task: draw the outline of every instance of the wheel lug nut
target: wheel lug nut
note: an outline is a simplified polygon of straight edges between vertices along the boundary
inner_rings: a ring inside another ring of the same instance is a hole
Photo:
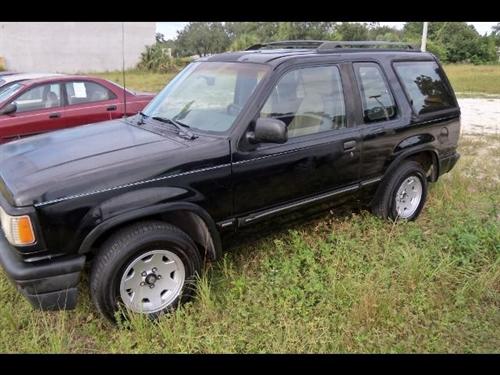
[[[150,284],[150,287],[151,289],[154,288],[154,284]]]
[[[157,272],[157,268],[155,267],[153,268],[152,269],[153,274],[154,273]]]
[[[146,271],[144,271],[140,274],[145,277],[146,275],[147,277],[147,275]]]
[[[161,275],[157,275],[157,279],[161,279],[163,277]]]
[[[145,282],[141,282],[140,285],[140,286],[144,286],[145,284]]]

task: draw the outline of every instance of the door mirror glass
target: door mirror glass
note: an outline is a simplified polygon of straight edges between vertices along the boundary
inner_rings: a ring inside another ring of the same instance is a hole
[[[17,104],[14,102],[12,102],[5,106],[0,112],[0,114],[5,114],[3,115],[15,113],[17,110]]]
[[[259,143],[263,142],[268,143],[285,143],[288,139],[287,128],[286,124],[282,121],[277,119],[271,118],[258,118],[256,122],[255,128],[253,132],[248,132],[248,138],[251,143]]]

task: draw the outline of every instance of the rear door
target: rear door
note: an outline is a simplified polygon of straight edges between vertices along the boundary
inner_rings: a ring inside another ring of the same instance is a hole
[[[356,98],[359,102],[357,113],[359,127],[361,128],[363,137],[361,170],[360,177],[366,182],[377,182],[383,173],[387,161],[401,137],[401,133],[409,124],[411,117],[408,105],[402,102],[400,93],[395,96],[383,67],[378,61],[367,61],[352,63],[354,77],[357,87]]]
[[[59,129],[64,126],[62,91],[61,87],[59,83],[51,83],[49,84],[42,84],[28,89],[12,100],[16,104],[17,108],[16,112],[5,115],[0,115],[0,136],[4,141],[35,134]]]
[[[64,88],[66,105],[64,109],[65,127],[70,127],[104,121],[113,119],[118,111],[116,96],[113,92],[104,86],[95,82],[83,80],[79,81],[74,81],[64,82],[63,86]]]
[[[439,141],[443,145],[453,146],[452,139],[457,139],[459,128],[451,125],[455,120],[446,120],[451,116],[456,116],[457,109],[456,102],[436,62],[431,60],[393,61],[388,59],[378,62],[353,62],[353,69],[358,88],[358,98],[361,109],[358,113],[363,131],[363,151],[361,169],[361,178],[372,181],[383,176],[388,165],[403,148],[409,148]],[[440,134],[446,123],[450,133],[444,141]]]

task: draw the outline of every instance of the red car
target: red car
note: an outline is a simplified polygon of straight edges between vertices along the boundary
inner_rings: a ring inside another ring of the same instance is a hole
[[[67,75],[56,75],[40,78],[14,82],[5,85],[0,88],[0,144],[18,138],[45,132],[118,118],[133,115],[142,110],[151,100],[156,95],[151,93],[137,93],[127,90],[105,79],[85,76]],[[124,106],[124,96],[126,96],[126,103]]]

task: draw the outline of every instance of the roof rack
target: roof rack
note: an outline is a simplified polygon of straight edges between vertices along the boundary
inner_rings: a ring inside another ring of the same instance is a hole
[[[342,52],[353,51],[351,52],[375,49],[382,51],[391,51],[398,50],[420,52],[419,48],[408,43],[400,42],[376,41],[335,41],[313,40],[287,40],[285,41],[281,41],[255,44],[245,50],[274,49],[278,48],[283,49],[316,49],[317,52],[322,53],[327,53],[336,52],[340,49],[345,50]]]
[[[395,50],[416,51],[420,52],[420,49],[408,43],[400,42],[376,41],[326,41],[317,48],[317,52],[325,52],[341,48],[344,49],[357,49],[355,50],[364,49],[374,49]]]
[[[249,47],[245,50],[254,50],[265,49],[276,49],[280,48],[289,49],[312,49],[317,48],[325,42],[321,40],[284,40],[286,41],[281,41],[261,43],[256,44]]]

